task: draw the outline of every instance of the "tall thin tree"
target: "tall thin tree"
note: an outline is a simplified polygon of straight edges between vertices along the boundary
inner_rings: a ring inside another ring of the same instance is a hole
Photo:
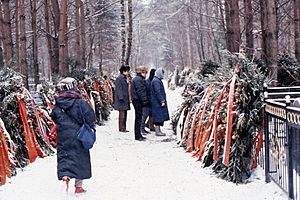
[[[294,0],[294,21],[295,37],[295,56],[299,63],[300,61],[300,0]]]
[[[59,51],[60,47],[59,38],[60,18],[60,11],[59,4],[58,0],[50,0],[48,1],[51,5],[48,7],[51,8],[51,13],[53,24],[52,50],[52,54],[53,64],[51,67],[52,78],[56,79],[56,77],[59,73]],[[55,80],[54,81],[55,83]]]
[[[263,59],[269,68],[269,75],[272,80],[276,81],[277,79],[278,74],[277,55],[278,51],[277,28],[276,5],[276,0],[260,0],[261,10],[261,17],[262,35]]]
[[[121,8],[121,14],[120,12],[121,20],[121,64],[125,64],[126,48],[126,29],[125,31],[126,26],[125,9],[125,0],[120,0]]]
[[[187,61],[188,68],[192,68],[193,63],[192,56],[192,50],[191,33],[191,0],[188,0],[187,3],[187,12],[186,16],[187,26],[187,31],[186,35],[187,39],[186,43],[187,45],[187,54],[188,54],[187,56],[188,60],[187,58],[188,63]]]
[[[1,70],[4,66],[4,63],[3,50],[2,46],[4,38],[3,33],[3,31],[0,31],[0,68]],[[3,30],[3,21],[2,8],[2,4],[0,0],[0,30]]]
[[[19,68],[20,64],[20,34],[19,19],[20,19],[19,12],[19,0],[16,0],[15,3],[15,10],[16,8],[15,15],[15,28],[16,26],[15,33],[15,37],[16,43],[15,41],[16,57],[16,64]]]
[[[63,76],[66,76],[68,72],[67,66],[65,62],[67,57],[67,48],[68,46],[67,41],[68,43],[66,34],[67,32],[67,14],[68,2],[67,0],[63,0],[61,1],[60,12],[60,19],[59,38],[59,74]]]
[[[27,65],[26,46],[26,25],[25,6],[25,0],[19,0],[20,6],[20,19],[19,23],[20,27],[20,71],[25,77],[25,85],[28,86],[28,69]]]
[[[35,0],[31,0],[31,4],[32,22],[31,26],[32,28],[32,37],[33,61],[34,80],[34,82],[36,86],[39,82],[39,72],[38,55],[38,48],[37,31],[37,1]]]
[[[81,42],[81,28],[80,23],[81,15],[80,17],[81,1],[79,0],[75,0],[75,24],[76,32],[75,30],[76,38],[75,47],[76,51],[76,55],[77,59],[80,59],[81,57],[81,52],[82,54],[81,49],[82,49]],[[81,62],[81,60],[78,61]]]
[[[9,0],[2,0],[3,10],[3,26],[4,44],[4,51],[5,63],[8,64],[12,61],[13,55],[13,46],[11,23],[11,18],[10,20],[11,14],[10,15],[11,10],[10,7]]]
[[[80,23],[81,37],[81,47],[82,45],[81,54],[81,62],[84,68],[86,65],[86,26],[85,9],[85,5],[83,1],[80,1],[80,15],[81,19]]]
[[[54,64],[53,59],[53,53],[52,32],[50,28],[50,19],[49,14],[50,10],[49,9],[51,6],[51,0],[44,0],[44,9],[45,27],[46,33],[47,45],[48,53],[49,65],[50,65],[47,69],[48,73],[50,74]],[[49,77],[48,77],[49,79],[51,78]]]
[[[250,56],[253,54],[254,43],[253,30],[253,17],[252,4],[252,0],[244,0],[245,12],[245,25],[246,39],[246,43],[247,55]]]
[[[133,29],[133,19],[132,14],[133,16],[132,4],[132,0],[128,0],[128,30],[127,43],[126,60],[126,65],[129,65],[130,63],[131,54],[132,48]]]
[[[225,0],[225,9],[226,29],[226,39],[227,47],[230,52],[239,52],[239,48],[241,40],[240,35],[240,24],[239,9],[239,5],[238,0]]]

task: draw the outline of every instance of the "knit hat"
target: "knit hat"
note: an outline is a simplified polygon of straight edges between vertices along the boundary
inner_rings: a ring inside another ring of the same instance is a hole
[[[78,84],[77,83],[76,79],[75,79],[71,77],[69,77],[62,79],[56,86],[56,90],[60,92],[62,91],[66,91],[74,88],[77,87]]]

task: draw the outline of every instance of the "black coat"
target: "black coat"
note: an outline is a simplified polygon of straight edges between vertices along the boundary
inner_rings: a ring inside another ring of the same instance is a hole
[[[67,95],[64,97],[60,96],[55,98],[56,104],[51,114],[52,119],[56,123],[57,139],[57,171],[58,179],[61,180],[63,176],[67,176],[71,178],[83,179],[87,179],[91,177],[91,169],[90,154],[89,150],[84,149],[81,143],[76,138],[77,132],[83,123],[83,119],[81,114],[80,105],[87,124],[88,123],[91,127],[95,127],[95,123],[96,117],[94,111],[86,101],[82,99],[80,95],[76,92],[72,92],[68,91]]]
[[[130,110],[130,103],[128,91],[128,85],[127,80],[125,75],[121,74],[117,77],[117,78],[115,82],[115,93],[114,98],[115,96],[114,104],[114,108],[117,110]]]
[[[131,83],[131,97],[133,102],[137,102],[142,103],[143,106],[150,106],[150,102],[147,93],[146,83],[144,77],[143,77],[139,74],[134,78],[133,79]]]
[[[145,80],[147,92],[147,95],[150,102],[151,102],[151,82],[152,82],[149,78]]]

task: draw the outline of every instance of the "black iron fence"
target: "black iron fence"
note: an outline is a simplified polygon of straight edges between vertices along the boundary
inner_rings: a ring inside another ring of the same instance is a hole
[[[266,175],[266,180],[268,183],[271,179],[280,186],[283,190],[287,192],[290,199],[300,200],[300,108],[293,107],[291,104],[295,99],[296,97],[300,97],[300,87],[290,87],[288,88],[267,88],[265,95],[265,101],[264,124],[265,128],[264,141],[264,149],[260,156],[259,163],[264,167]]]

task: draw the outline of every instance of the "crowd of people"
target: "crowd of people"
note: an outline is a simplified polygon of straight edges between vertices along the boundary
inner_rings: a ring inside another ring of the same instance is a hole
[[[114,108],[119,111],[119,132],[129,132],[126,129],[127,115],[127,111],[130,110],[130,102],[132,102],[135,111],[134,132],[135,140],[142,141],[146,139],[145,135],[150,133],[149,131],[155,131],[155,136],[165,136],[166,134],[161,131],[161,126],[163,126],[165,121],[169,121],[169,115],[167,103],[166,95],[164,87],[162,80],[164,77],[164,70],[161,68],[156,69],[158,70],[152,69],[150,70],[149,77],[146,79],[148,72],[148,68],[144,66],[140,66],[135,69],[136,75],[130,82],[129,74],[130,66],[122,65],[120,69],[120,74],[115,82],[115,91]],[[150,128],[148,132],[145,128],[146,127]],[[147,118],[148,122],[146,123]]]
[[[85,149],[77,138],[78,131],[85,121],[91,128],[95,128],[96,117],[93,109],[82,97],[78,89],[77,81],[73,78],[68,77],[62,80],[57,84],[56,88],[58,95],[55,99],[56,104],[52,111],[51,116],[56,125],[57,139],[57,175],[59,180],[63,180],[66,184],[67,191],[69,187],[69,182],[71,178],[75,178],[75,194],[81,194],[87,192],[83,187],[83,180],[91,178],[91,162],[89,149]],[[134,130],[134,138],[138,141],[143,141],[147,138],[145,136],[154,130],[156,136],[163,136],[167,135],[160,130],[164,123],[169,120],[169,115],[165,89],[162,81],[164,77],[164,70],[161,68],[156,69],[151,69],[148,76],[148,68],[144,66],[140,66],[135,69],[136,75],[131,81],[130,72],[130,66],[123,64],[120,68],[120,73],[115,82],[113,106],[119,113],[118,124],[119,132],[125,133],[130,131],[126,130],[127,118],[127,113],[132,102],[135,111]],[[150,130],[146,131],[146,126]]]

